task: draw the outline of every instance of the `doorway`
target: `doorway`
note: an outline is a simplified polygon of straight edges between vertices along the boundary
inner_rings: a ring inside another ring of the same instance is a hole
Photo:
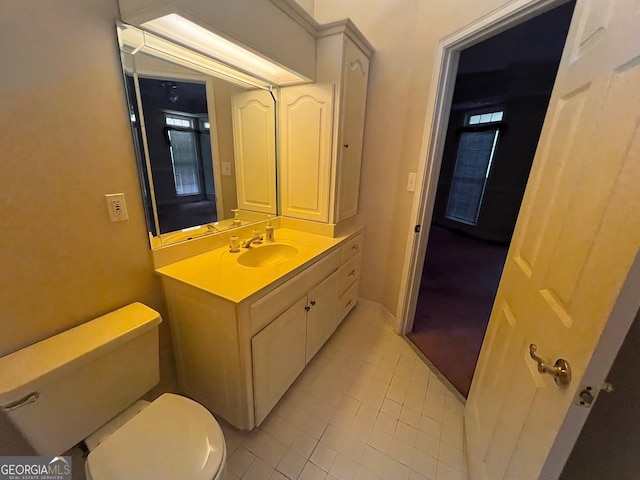
[[[412,329],[408,337],[435,367],[463,397],[467,397],[504,263],[526,185],[575,4],[569,2],[461,51],[435,198],[433,214]]]

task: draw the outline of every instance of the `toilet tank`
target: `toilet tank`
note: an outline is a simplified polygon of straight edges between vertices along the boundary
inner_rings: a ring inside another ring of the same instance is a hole
[[[140,303],[134,303],[20,350],[0,359],[0,409],[18,429],[39,455],[58,456],[88,436],[147,392],[159,382],[158,327],[161,321],[159,313]]]

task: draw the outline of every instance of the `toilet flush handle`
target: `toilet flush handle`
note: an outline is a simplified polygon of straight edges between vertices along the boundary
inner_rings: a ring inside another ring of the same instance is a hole
[[[21,407],[28,404],[33,403],[37,401],[39,397],[39,392],[32,392],[24,397],[1,407],[3,411],[11,411]]]

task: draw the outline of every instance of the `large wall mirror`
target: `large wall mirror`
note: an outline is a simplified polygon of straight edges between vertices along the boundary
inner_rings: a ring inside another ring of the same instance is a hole
[[[134,143],[152,249],[261,220],[277,213],[276,172],[276,111],[274,86],[167,40],[126,24],[118,23],[118,34]]]

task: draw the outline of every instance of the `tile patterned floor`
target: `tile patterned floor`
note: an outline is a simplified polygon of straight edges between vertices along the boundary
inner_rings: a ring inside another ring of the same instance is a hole
[[[307,367],[260,427],[248,433],[223,425],[228,450],[227,469],[224,480],[446,480],[467,480],[463,448],[463,406],[443,385],[417,355],[403,338],[393,333],[376,311],[359,305],[345,320],[338,330]]]

